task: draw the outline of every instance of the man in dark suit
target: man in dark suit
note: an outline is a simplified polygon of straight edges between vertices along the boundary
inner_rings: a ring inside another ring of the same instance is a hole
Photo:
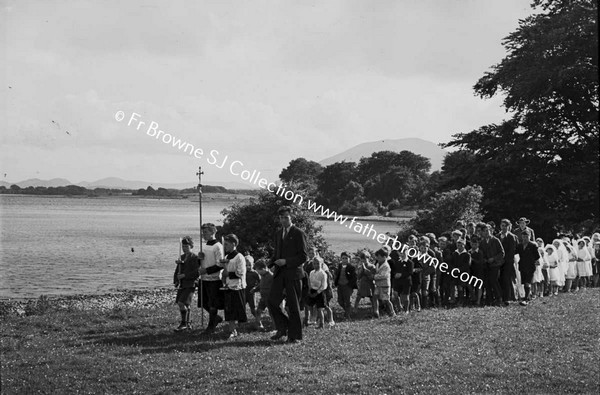
[[[493,236],[491,232],[491,226],[485,223],[481,222],[476,225],[476,229],[480,238],[480,248],[483,253],[486,264],[484,278],[484,284],[486,288],[486,301],[488,305],[501,305],[502,299],[501,287],[499,280],[499,272],[504,263],[505,252],[499,239]]]
[[[271,339],[276,341],[287,335],[287,342],[292,343],[302,340],[302,326],[299,302],[302,290],[301,281],[303,274],[302,265],[307,259],[307,247],[306,236],[303,231],[293,225],[290,207],[284,206],[278,210],[279,219],[282,229],[277,230],[274,236],[275,252],[270,265],[273,269],[273,281],[268,302],[268,306],[273,318],[277,332]],[[287,308],[289,312],[287,317],[283,312],[280,305],[284,297],[284,289]]]
[[[511,222],[507,219],[501,219],[501,231],[498,236],[500,240],[505,253],[504,259],[504,263],[501,268],[500,273],[500,280],[502,291],[502,297],[505,305],[509,306],[509,300],[515,300],[516,272],[514,255],[515,257],[516,248],[519,241],[516,235],[511,232]]]

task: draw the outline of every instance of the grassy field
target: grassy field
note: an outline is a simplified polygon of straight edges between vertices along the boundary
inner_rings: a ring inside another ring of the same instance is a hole
[[[2,339],[1,394],[48,393],[370,393],[600,393],[600,288],[577,293],[535,300],[530,306],[442,309],[433,309],[396,318],[367,319],[368,304],[363,305],[357,319],[351,322],[340,321],[333,329],[318,330],[313,327],[306,329],[303,343],[291,345],[268,340],[268,334],[252,331],[247,327],[235,341],[227,341],[223,329],[210,337],[201,336],[199,328],[182,334],[172,332],[179,319],[176,306],[165,303],[170,294],[149,302],[142,297],[129,298],[127,302],[107,303],[85,310],[86,302],[62,304],[59,309],[43,300],[27,306],[21,316],[2,310]]]

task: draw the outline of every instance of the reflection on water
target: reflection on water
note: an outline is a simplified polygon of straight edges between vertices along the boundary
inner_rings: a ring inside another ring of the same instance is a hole
[[[195,241],[199,239],[198,204],[185,200],[163,199],[109,198],[102,199],[0,195],[0,298],[21,298],[63,294],[100,293],[116,289],[133,289],[170,286],[176,257],[179,251],[178,238],[188,233]],[[333,250],[339,253],[344,250],[354,251],[365,246],[376,248],[378,243],[331,221],[320,221],[324,228],[324,235]],[[229,203],[222,201],[208,201],[203,204],[203,222],[222,224],[221,210]],[[397,228],[394,223],[375,223],[378,232],[393,231]]]

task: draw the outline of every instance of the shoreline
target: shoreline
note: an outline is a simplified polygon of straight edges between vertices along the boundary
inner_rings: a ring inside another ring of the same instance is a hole
[[[176,292],[175,288],[150,288],[133,290],[120,289],[106,293],[98,294],[56,295],[49,296],[43,295],[36,298],[16,299],[0,299],[0,317],[15,316],[26,316],[43,314],[50,311],[89,310],[94,310],[105,311],[117,308],[133,307],[138,308],[151,308],[165,304],[174,303]]]

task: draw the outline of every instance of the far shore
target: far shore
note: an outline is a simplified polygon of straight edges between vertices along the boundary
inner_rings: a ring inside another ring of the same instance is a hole
[[[176,196],[153,196],[133,195],[129,193],[105,195],[94,196],[82,195],[46,195],[24,194],[0,194],[0,196],[34,197],[47,198],[65,198],[88,199],[123,199],[158,200],[186,200],[192,202],[198,202],[198,194],[187,194]],[[369,222],[404,222],[409,220],[416,215],[416,211],[408,210],[393,210],[397,213],[392,212],[391,216],[372,215],[370,216],[356,216],[348,214],[343,215],[347,218],[355,218],[356,221]],[[256,196],[251,194],[214,192],[206,192],[202,194],[204,201],[215,201],[232,202],[248,200]],[[335,221],[334,217],[329,217],[316,214],[315,219],[326,221]]]

